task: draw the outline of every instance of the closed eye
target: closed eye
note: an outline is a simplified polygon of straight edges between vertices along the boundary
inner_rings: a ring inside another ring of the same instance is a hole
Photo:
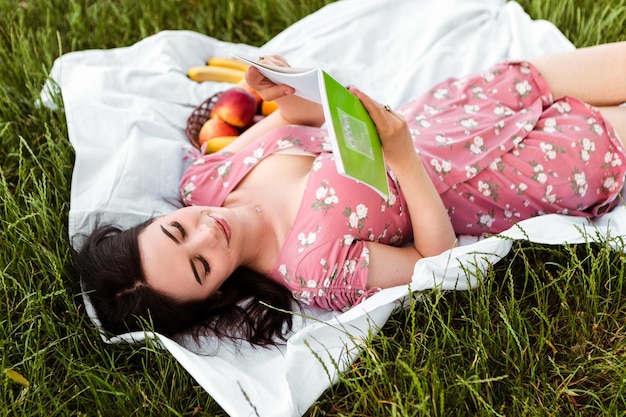
[[[204,272],[205,276],[209,274],[210,272],[210,267],[208,262],[201,256],[197,256],[197,258],[201,263],[204,269]]]
[[[183,239],[187,238],[187,234],[185,230],[179,222],[173,222],[172,221],[171,226],[175,228],[180,232]]]
[[[175,221],[170,224],[170,226],[178,230],[183,240],[187,237],[187,233],[183,227],[180,223]],[[202,281],[198,272],[195,263],[191,258],[190,264],[194,277],[198,284],[202,285]],[[200,262],[204,270],[204,276],[208,275],[210,271],[210,267],[207,261],[201,256],[195,256]],[[170,233],[165,228],[161,227],[164,232],[173,240],[178,244],[181,243]]]
[[[204,275],[202,276],[206,277],[210,271],[210,268],[208,263],[203,257],[198,255],[195,259],[199,260],[204,270]],[[199,283],[197,284],[202,285],[202,280],[199,274],[195,264],[193,260],[190,260],[190,264],[195,280]]]

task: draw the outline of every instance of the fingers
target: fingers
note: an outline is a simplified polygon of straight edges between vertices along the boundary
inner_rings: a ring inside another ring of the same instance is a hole
[[[246,73],[246,81],[250,86],[256,90],[263,100],[268,101],[274,101],[284,96],[295,94],[295,89],[285,84],[277,84],[266,77],[254,66],[251,66]],[[262,55],[255,61],[260,64],[268,66],[283,67],[290,67],[290,66],[286,59],[279,55]]]
[[[353,86],[348,86],[348,90],[354,94],[362,103],[370,115],[373,119],[377,114],[380,118],[380,111],[382,106],[380,105],[368,95],[363,92],[357,88]]]
[[[246,72],[246,82],[266,101],[272,101],[286,95],[292,95],[295,91],[292,87],[282,84],[277,84],[267,78],[255,67],[251,66]]]
[[[358,97],[376,124],[376,119],[384,120],[386,118],[394,114],[391,108],[387,105],[383,105],[379,103],[373,99],[368,95],[357,88],[353,86],[349,86],[348,90]]]
[[[264,101],[274,101],[282,97],[286,96],[293,95],[295,91],[292,87],[282,84],[274,84],[266,88],[262,92],[258,92],[262,97]]]
[[[411,134],[404,116],[394,111],[387,105],[382,105],[355,87],[349,87],[349,90],[359,98],[371,117],[375,125],[382,145],[386,163],[393,169],[397,169],[412,163],[415,152]]]
[[[258,58],[257,61],[258,62],[265,65],[270,65],[284,67],[288,67],[290,66],[286,59],[283,57],[279,55],[263,55]]]
[[[358,97],[370,115],[375,124],[380,135],[391,134],[395,131],[402,128],[404,123],[404,118],[391,109],[388,105],[382,105],[365,93],[353,86],[349,86],[348,88],[354,95]]]

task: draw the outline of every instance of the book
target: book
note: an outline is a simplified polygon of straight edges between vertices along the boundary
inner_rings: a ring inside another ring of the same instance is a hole
[[[322,105],[336,166],[339,173],[369,186],[387,200],[389,196],[389,184],[380,140],[374,123],[360,100],[326,72],[319,68],[306,68],[284,67],[263,64],[235,54],[237,59],[255,67],[266,77],[277,84],[285,84],[295,88],[295,95]]]

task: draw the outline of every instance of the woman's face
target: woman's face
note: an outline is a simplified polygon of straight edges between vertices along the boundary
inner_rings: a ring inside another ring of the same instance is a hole
[[[241,262],[242,227],[239,216],[231,210],[223,208],[189,206],[178,210],[162,217],[157,218],[139,235],[139,246],[142,259],[142,266],[149,286],[160,293],[181,301],[203,300],[214,294]]]

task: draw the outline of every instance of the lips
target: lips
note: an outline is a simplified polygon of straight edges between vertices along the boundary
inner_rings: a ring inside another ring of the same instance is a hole
[[[231,230],[229,224],[223,218],[216,216],[212,215],[208,216],[211,217],[216,223],[216,224],[220,229],[225,237],[227,244],[231,243],[230,242],[231,234]]]

